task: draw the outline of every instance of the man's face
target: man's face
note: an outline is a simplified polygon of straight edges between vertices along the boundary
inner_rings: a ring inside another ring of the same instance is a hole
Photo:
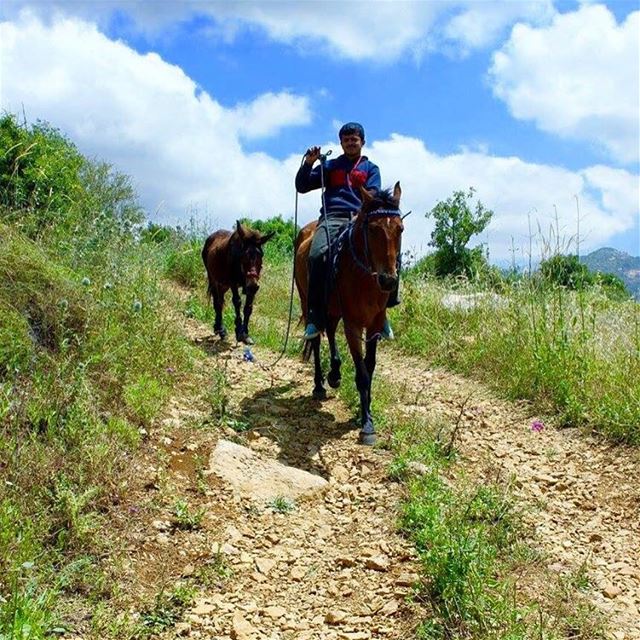
[[[340,144],[346,156],[350,159],[355,159],[360,157],[363,145],[363,141],[358,134],[345,134],[340,139]]]

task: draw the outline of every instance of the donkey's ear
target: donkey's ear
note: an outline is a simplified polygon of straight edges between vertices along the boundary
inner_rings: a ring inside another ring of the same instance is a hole
[[[398,203],[400,200],[402,192],[399,181],[394,185],[393,193],[393,197]]]
[[[244,240],[245,236],[245,231],[243,226],[239,219],[236,222],[236,229],[240,239]]]
[[[259,241],[259,245],[263,245],[268,241],[276,234],[275,230],[261,236]]]
[[[363,203],[368,203],[372,201],[374,197],[374,193],[375,192],[366,190],[365,188],[361,186],[360,190],[362,197]]]

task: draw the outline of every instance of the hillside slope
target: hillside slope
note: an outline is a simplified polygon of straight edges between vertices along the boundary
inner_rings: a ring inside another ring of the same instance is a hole
[[[581,262],[585,264],[591,271],[612,274],[617,276],[622,279],[628,289],[636,299],[640,299],[640,257],[631,255],[625,252],[619,251],[612,248],[601,248],[580,258]]]

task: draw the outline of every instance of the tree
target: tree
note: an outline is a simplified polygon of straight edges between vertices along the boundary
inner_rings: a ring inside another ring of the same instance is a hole
[[[486,209],[482,203],[478,201],[473,211],[469,202],[473,197],[475,189],[471,186],[466,193],[461,190],[454,192],[453,196],[444,201],[439,201],[432,210],[426,213],[426,218],[433,217],[435,221],[435,227],[431,235],[430,245],[436,248],[434,259],[436,275],[441,277],[449,275],[462,275],[471,276],[486,265],[486,261],[483,255],[482,245],[469,250],[467,245],[472,236],[482,232],[487,226],[493,215],[493,211]]]

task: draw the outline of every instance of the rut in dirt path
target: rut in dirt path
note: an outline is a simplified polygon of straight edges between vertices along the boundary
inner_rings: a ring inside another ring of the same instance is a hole
[[[403,380],[397,392],[398,408],[405,417],[440,414],[460,423],[456,446],[461,454],[459,465],[479,483],[513,480],[513,492],[520,505],[526,507],[525,518],[535,529],[537,542],[546,556],[550,570],[564,576],[584,566],[592,583],[591,601],[609,616],[609,628],[617,640],[640,640],[640,452],[636,449],[613,445],[575,429],[558,429],[548,424],[539,432],[531,429],[533,416],[523,406],[499,400],[479,384],[446,372],[429,370],[420,360],[387,353],[378,365],[377,374],[390,380]]]
[[[256,459],[276,461],[326,479],[326,488],[298,499],[289,513],[279,513],[272,500],[268,502],[269,488],[252,496],[237,490],[244,478],[229,482],[213,461],[208,476],[206,535],[217,557],[231,575],[205,590],[167,637],[250,640],[362,640],[380,638],[400,640],[412,637],[415,627],[428,614],[410,598],[419,570],[411,544],[397,533],[397,516],[403,488],[387,479],[390,453],[357,445],[358,428],[351,413],[335,397],[320,404],[310,399],[311,372],[308,365],[288,359],[281,360],[275,373],[260,364],[273,362],[274,354],[259,347],[252,348],[257,362],[244,361],[242,348],[207,342],[209,330],[192,324],[190,330],[194,342],[208,345],[212,367],[223,368],[228,382],[229,412],[240,417],[249,430],[239,436],[230,429],[222,437],[235,440],[250,449]],[[222,448],[233,451],[232,444]]]

